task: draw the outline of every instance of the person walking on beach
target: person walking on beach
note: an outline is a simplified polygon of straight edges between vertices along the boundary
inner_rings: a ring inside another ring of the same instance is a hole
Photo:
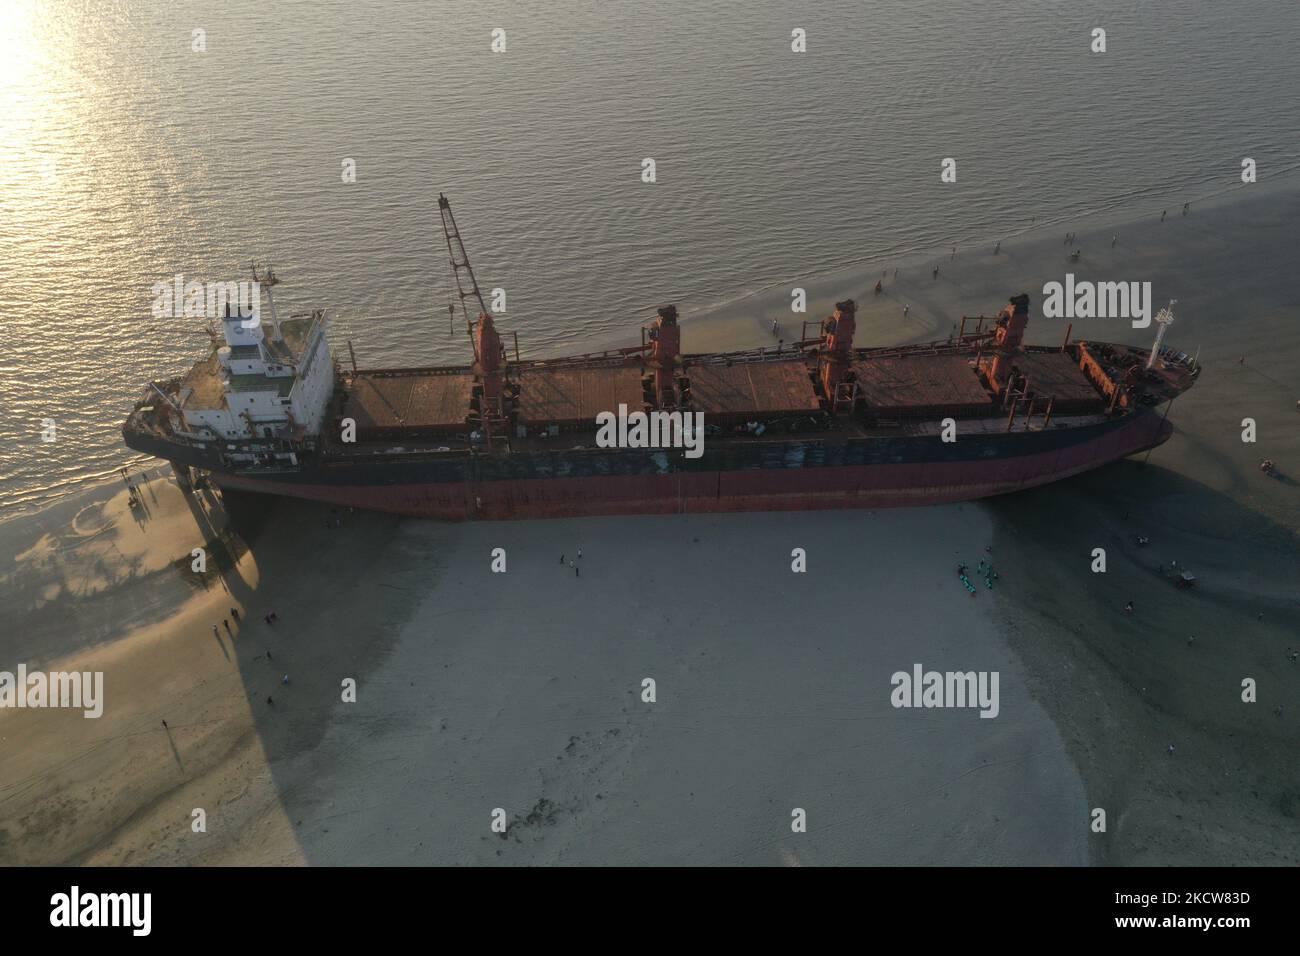
[[[168,729],[168,725],[165,719],[164,718],[161,722],[164,729]]]
[[[559,558],[559,562],[562,566],[565,562],[565,557],[563,553],[562,553]]]
[[[575,577],[580,577],[580,567],[579,567],[575,565],[574,567],[575,573]]]
[[[231,628],[228,619],[223,619],[223,625],[228,634],[232,634]]]
[[[1185,217],[1187,214],[1189,209],[1190,203],[1184,203],[1182,209],[1182,213]]]
[[[906,318],[910,310],[910,305],[905,304],[904,309],[904,317]]]
[[[579,547],[577,551],[577,557],[580,561],[582,557],[582,549]]]
[[[772,323],[771,332],[773,336],[777,335],[779,326],[777,319],[773,319]]]
[[[994,253],[996,256],[999,252],[1000,248],[1000,240],[995,244],[995,248]]]
[[[939,274],[939,268],[936,266],[933,270],[933,278],[937,280],[937,278]]]
[[[215,638],[219,639],[219,633],[217,625],[213,624],[212,627],[213,633]]]
[[[237,608],[233,607],[230,610],[232,616],[236,623],[240,623],[240,616]]]
[[[1167,210],[1163,210],[1162,213],[1161,218],[1161,222],[1165,221],[1166,216],[1167,214]]]
[[[289,676],[286,672],[282,678],[281,684],[286,686],[289,682]]]
[[[1117,242],[1118,237],[1116,233],[1112,238],[1112,248],[1114,248]]]

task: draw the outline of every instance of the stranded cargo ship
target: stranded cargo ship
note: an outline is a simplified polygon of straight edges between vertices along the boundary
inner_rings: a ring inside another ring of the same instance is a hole
[[[222,488],[295,496],[329,503],[448,520],[508,519],[615,514],[881,507],[949,502],[1011,492],[1064,478],[1157,446],[1172,434],[1166,404],[1193,383],[1200,369],[1186,355],[1159,347],[1171,316],[1165,310],[1153,350],[1069,339],[1055,347],[1024,346],[1030,297],[1016,295],[997,316],[966,318],[947,341],[906,347],[862,348],[855,345],[855,303],[840,302],[815,335],[775,348],[700,355],[684,351],[675,307],[661,307],[639,346],[561,359],[525,360],[504,342],[484,304],[445,196],[439,210],[475,360],[460,366],[361,370],[341,367],[329,353],[323,311],[279,319],[267,273],[270,327],[228,314],[222,321],[224,342],[181,378],[149,384],[122,429],[127,446],[169,461],[184,486],[196,470]],[[597,417],[620,409],[703,417],[702,455],[691,457],[681,448],[599,447]],[[474,321],[463,306],[472,296],[482,309]]]

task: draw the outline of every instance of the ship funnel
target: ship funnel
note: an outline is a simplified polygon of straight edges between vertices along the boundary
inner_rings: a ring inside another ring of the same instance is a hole
[[[1015,356],[1019,354],[1028,320],[1029,298],[1028,294],[1020,294],[1011,298],[996,320],[996,333],[995,338],[996,354],[989,373],[990,382],[1000,393],[1006,385]]]

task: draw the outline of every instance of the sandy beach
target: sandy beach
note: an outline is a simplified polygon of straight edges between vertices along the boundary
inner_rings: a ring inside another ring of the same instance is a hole
[[[1286,656],[1300,645],[1300,332],[1300,280],[1292,267],[1300,190],[1259,188],[1128,222],[1080,224],[973,249],[892,264],[880,297],[870,291],[886,266],[808,282],[812,320],[848,294],[859,299],[859,345],[943,337],[962,314],[993,314],[1018,291],[1034,297],[1029,342],[1060,342],[1065,323],[1038,315],[1043,282],[1064,277],[1151,279],[1157,301],[1179,300],[1169,343],[1200,354],[1203,376],[1170,412],[1178,432],[1145,462],[1128,461],[1043,489],[990,501],[925,509],[441,525],[285,501],[181,494],[164,469],[154,469],[135,513],[119,480],[0,525],[0,668],[103,671],[106,701],[101,719],[59,709],[0,710],[0,863],[143,864],[1270,864],[1300,863],[1300,667]],[[890,675],[919,663],[928,669],[999,672],[1000,714],[892,708]],[[758,293],[683,324],[685,351],[773,344],[771,318],[791,322],[787,288]],[[1109,319],[1075,324],[1075,337],[1148,344],[1155,333]],[[991,557],[1001,576],[972,599],[956,579],[955,565]],[[1179,590],[1156,568],[1175,560],[1198,576],[1192,591]],[[1071,228],[1084,255],[1070,264],[1062,238]],[[1089,571],[1093,548],[1108,550],[1106,574]],[[207,573],[189,569],[194,547],[208,549]],[[1258,443],[1241,442],[1242,418],[1256,419]],[[808,552],[808,573],[791,572],[793,548]],[[507,573],[490,571],[492,549],[506,549]],[[1258,683],[1258,702],[1241,702],[1242,679]],[[1106,833],[1090,830],[1091,809],[1106,810]],[[807,811],[807,832],[791,832],[794,809]],[[497,807],[510,823],[504,835],[490,829]],[[1280,478],[1260,474],[1260,458],[1276,460]],[[205,811],[206,833],[192,829],[195,808]],[[566,567],[581,546],[581,577]]]

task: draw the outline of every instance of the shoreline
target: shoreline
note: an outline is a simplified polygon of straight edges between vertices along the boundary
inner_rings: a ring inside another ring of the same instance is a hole
[[[956,325],[962,315],[995,314],[1012,294],[1029,291],[1032,311],[1040,300],[1042,282],[1031,288],[1008,288],[1003,298],[991,302],[969,301],[941,312],[933,300],[929,271],[937,264],[944,273],[950,263],[973,261],[990,270],[1006,267],[1015,250],[1035,246],[1059,234],[1062,227],[1099,239],[1112,230],[1161,222],[1154,212],[1138,217],[1106,209],[1086,217],[1063,216],[1045,223],[1027,226],[1000,240],[991,236],[958,248],[956,259],[949,259],[949,249],[941,247],[873,256],[851,265],[784,282],[773,282],[684,312],[682,349],[686,352],[749,348],[775,344],[769,322],[776,316],[784,333],[806,319],[813,326],[834,310],[835,302],[850,297],[859,303],[857,343],[883,347],[921,343],[946,337],[949,325]],[[1300,195],[1300,165],[1249,187],[1239,184],[1187,199],[1193,207],[1190,217],[1203,210],[1218,210],[1241,203]],[[790,289],[799,285],[808,291],[806,314],[795,316],[790,310]],[[594,350],[623,347],[639,341],[631,334],[601,338]],[[877,278],[883,281],[884,291],[878,298],[872,290]],[[1169,222],[1182,218],[1180,207],[1172,207]],[[914,306],[905,323],[901,314],[904,303]],[[995,246],[1006,247],[1000,259],[991,254]],[[743,325],[739,341],[730,341],[739,328]],[[892,276],[898,270],[900,283]]]
[[[814,326],[833,311],[835,302],[850,297],[859,303],[859,343],[882,347],[918,343],[946,337],[946,325],[955,325],[962,314],[995,314],[1006,302],[966,302],[956,311],[938,315],[923,276],[935,264],[944,266],[947,249],[935,248],[872,255],[853,263],[785,282],[773,281],[700,303],[681,302],[684,352],[744,349],[776,344],[769,330],[772,317],[779,318],[785,342],[791,341],[796,326],[805,319]],[[1073,230],[1100,235],[1109,229],[1146,222],[1154,213],[1135,218],[1109,207],[1081,217],[1062,214],[1054,219],[1009,232],[1005,238],[986,237],[958,248],[958,256],[969,256],[972,249],[991,250],[996,242],[1011,248],[1047,239],[1068,222]],[[1193,196],[1189,201],[1195,209],[1214,209],[1259,197],[1300,193],[1300,167],[1300,163],[1250,185],[1248,196],[1242,183]],[[79,476],[57,486],[0,506],[0,523],[32,514],[77,492],[116,480],[116,470],[94,475]],[[596,338],[588,351],[611,350],[639,343],[635,329]],[[808,290],[807,312],[797,318],[790,312],[789,289],[800,283]],[[885,293],[879,298],[872,293],[878,267],[907,274],[907,281],[898,285],[885,277]],[[118,468],[145,469],[150,459],[123,448]],[[915,303],[916,309],[902,322],[901,305]],[[651,318],[651,309],[643,318],[627,318],[637,328]],[[984,265],[995,268],[999,263],[990,255]],[[1041,284],[1030,293],[1036,303]],[[912,272],[921,276],[921,281],[912,281]],[[558,357],[548,352],[539,358]]]

